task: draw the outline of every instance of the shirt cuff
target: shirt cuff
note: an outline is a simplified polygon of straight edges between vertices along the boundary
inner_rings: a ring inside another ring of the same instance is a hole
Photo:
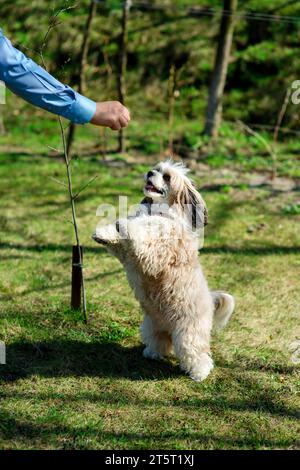
[[[68,119],[76,124],[84,124],[90,122],[95,113],[96,109],[96,102],[93,101],[75,91],[75,99],[68,114],[69,114]]]

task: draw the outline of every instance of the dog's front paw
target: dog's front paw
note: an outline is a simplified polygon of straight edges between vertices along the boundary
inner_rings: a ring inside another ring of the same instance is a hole
[[[199,358],[196,365],[192,369],[189,374],[192,379],[197,382],[201,382],[201,381],[205,380],[212,370],[214,366],[213,361],[210,355],[206,353],[202,353]]]
[[[143,357],[154,360],[159,360],[163,359],[163,356],[162,356],[158,353],[154,351],[149,347],[147,346],[143,351]]]
[[[92,239],[98,243],[101,244],[106,245],[107,243],[106,241],[100,238],[99,237],[96,232],[92,235]]]
[[[105,245],[113,245],[119,242],[119,235],[116,229],[116,228],[115,224],[111,224],[104,226],[100,226],[96,228],[96,232],[92,235],[92,239],[96,241],[98,243]]]

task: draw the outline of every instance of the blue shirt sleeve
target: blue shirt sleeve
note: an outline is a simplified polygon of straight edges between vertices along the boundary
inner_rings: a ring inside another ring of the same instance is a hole
[[[61,83],[20,51],[13,47],[10,41],[5,37],[0,28],[0,78],[10,90],[32,104],[53,113],[64,117],[74,123],[83,124],[89,122],[95,113],[96,107],[96,103],[78,93],[68,86]]]

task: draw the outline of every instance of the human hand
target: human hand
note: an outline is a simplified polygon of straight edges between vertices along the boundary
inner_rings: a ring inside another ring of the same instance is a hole
[[[129,110],[118,101],[106,101],[104,102],[98,102],[96,106],[96,110],[94,115],[89,123],[99,126],[105,126],[117,131],[127,126],[130,120],[130,115]]]

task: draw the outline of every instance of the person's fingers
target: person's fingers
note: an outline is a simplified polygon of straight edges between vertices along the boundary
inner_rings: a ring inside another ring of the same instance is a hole
[[[111,126],[110,127],[111,130],[118,131],[121,129],[121,125],[118,123],[116,123]]]
[[[121,125],[120,119],[119,117],[115,117],[112,121],[112,122],[110,126],[111,129],[114,130],[118,131],[119,130],[122,128],[122,123]]]
[[[122,113],[124,117],[128,120],[129,123],[130,120],[130,113],[128,109],[128,107],[127,109],[124,105],[123,110],[123,112]]]
[[[129,121],[123,114],[123,116],[121,115],[119,119],[119,124],[120,122],[121,127],[127,127]]]
[[[128,122],[130,122],[124,116],[120,116],[120,117],[117,122],[116,122],[112,125],[109,127],[113,130],[117,130],[116,131],[120,130],[120,129],[128,126]]]
[[[128,108],[117,101],[107,102],[98,102],[95,114],[90,122],[95,125],[102,126],[106,126],[116,131],[120,130],[123,127],[127,127],[131,119],[130,114]]]
[[[120,103],[117,103],[117,104],[115,108],[115,116],[113,117],[111,122],[109,126],[112,130],[117,131],[124,127],[127,127],[130,120],[130,114],[128,109]]]

